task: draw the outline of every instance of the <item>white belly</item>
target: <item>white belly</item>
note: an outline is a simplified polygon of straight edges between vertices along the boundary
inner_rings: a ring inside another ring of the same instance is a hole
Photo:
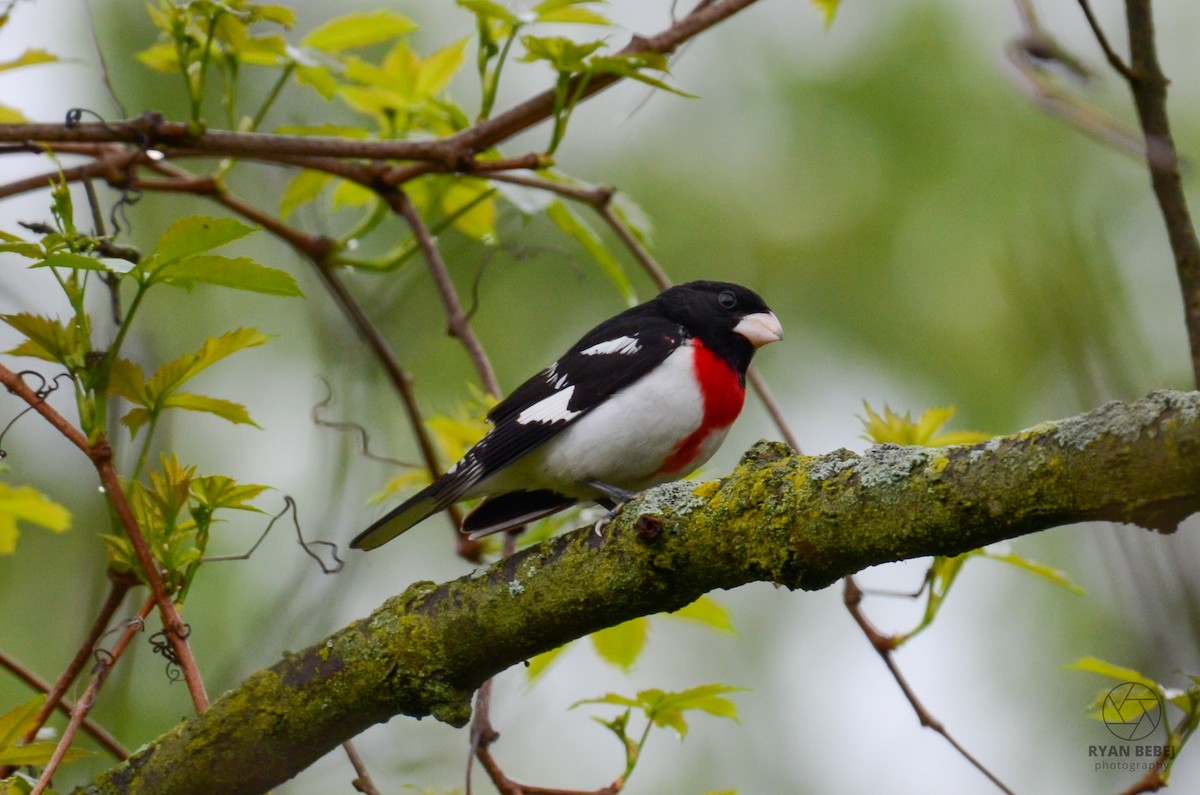
[[[688,472],[658,472],[666,458],[703,423],[704,408],[693,374],[693,348],[685,345],[670,355],[655,371],[610,398],[539,448],[486,484],[486,491],[502,491],[511,488],[548,488],[572,496],[589,497],[595,493],[578,485],[591,479],[635,491],[682,476]],[[715,452],[728,429],[719,429],[706,438],[689,470],[699,466]]]

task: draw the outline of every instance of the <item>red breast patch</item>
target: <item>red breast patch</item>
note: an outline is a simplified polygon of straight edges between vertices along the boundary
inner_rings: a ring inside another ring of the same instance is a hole
[[[702,445],[712,432],[728,427],[738,416],[744,403],[745,389],[738,375],[727,363],[708,348],[698,339],[692,339],[694,374],[703,398],[704,413],[700,426],[679,444],[667,458],[659,469],[660,474],[684,472],[700,455]]]

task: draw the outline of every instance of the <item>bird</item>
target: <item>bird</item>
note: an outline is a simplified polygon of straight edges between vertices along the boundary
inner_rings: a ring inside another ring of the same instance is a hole
[[[746,372],[757,348],[783,338],[782,324],[757,293],[739,284],[716,281],[694,281],[668,288],[653,298],[601,322],[556,360],[523,383],[488,412],[489,431],[443,475],[387,513],[351,541],[352,549],[374,550],[432,515],[466,499],[484,498],[464,520],[461,530],[472,538],[515,529],[587,500],[614,510],[646,488],[689,475],[713,456],[744,405]]]

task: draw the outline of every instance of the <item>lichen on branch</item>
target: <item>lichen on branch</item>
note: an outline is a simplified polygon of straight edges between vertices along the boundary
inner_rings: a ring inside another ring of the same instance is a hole
[[[447,583],[416,582],[363,619],[247,678],[202,714],[175,727],[82,791],[95,795],[151,791],[158,793],[261,793],[283,782],[350,737],[395,715],[432,716],[460,727],[469,720],[471,692],[495,673],[568,641],[637,616],[678,609],[708,591],[766,580],[792,588],[817,589],[871,565],[936,554],[949,555],[1060,525],[1092,520],[1122,521],[1169,532],[1200,507],[1200,394],[1162,391],[1131,404],[1109,403],[1092,412],[974,445],[928,448],[881,445],[858,455],[842,450],[820,457],[798,456],[780,443],[760,442],[720,481],[659,486],[629,503],[601,535],[589,527],[559,536]]]

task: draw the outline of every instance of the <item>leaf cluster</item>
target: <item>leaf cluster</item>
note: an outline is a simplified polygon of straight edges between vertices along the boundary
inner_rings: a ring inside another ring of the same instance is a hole
[[[1161,786],[1168,785],[1171,768],[1179,752],[1200,726],[1200,676],[1189,675],[1190,684],[1184,689],[1171,688],[1131,668],[1116,665],[1094,657],[1085,657],[1066,667],[1075,670],[1099,675],[1122,684],[1134,684],[1143,686],[1155,694],[1158,704],[1152,708],[1162,711],[1156,718],[1163,728],[1164,746],[1170,750],[1164,757],[1156,775]],[[1088,709],[1091,718],[1115,724],[1137,723],[1148,709],[1144,701],[1128,698],[1118,703],[1110,697],[1112,688],[1102,688]],[[1181,714],[1179,721],[1173,724],[1165,709],[1168,704]]]
[[[148,483],[132,482],[128,489],[128,497],[143,535],[164,572],[164,583],[178,603],[182,604],[201,563],[209,541],[215,512],[222,509],[263,512],[249,502],[269,487],[256,484],[239,484],[225,475],[197,476],[195,466],[184,467],[175,456],[162,456],[159,470],[149,472]],[[102,534],[108,551],[110,569],[119,573],[140,571],[133,548],[125,534]]]
[[[652,727],[674,729],[681,740],[686,737],[689,727],[685,715],[689,712],[701,712],[718,717],[737,721],[736,704],[725,696],[745,689],[718,684],[707,684],[676,692],[648,689],[638,691],[634,698],[608,692],[602,697],[581,700],[573,704],[572,708],[587,704],[610,705],[626,708],[613,719],[593,718],[616,736],[625,751],[626,767],[618,781],[622,783],[626,782],[636,766]],[[646,722],[639,736],[630,735],[629,724],[634,711],[641,713]]]
[[[282,297],[301,296],[295,281],[287,272],[261,265],[249,258],[218,255],[213,250],[248,236],[257,229],[230,218],[185,217],[174,222],[145,257],[136,251],[124,259],[102,256],[110,248],[111,238],[80,232],[76,227],[70,191],[61,183],[53,189],[54,228],[39,229],[41,236],[32,240],[5,233],[0,238],[0,250],[28,260],[28,268],[49,270],[63,291],[72,312],[64,318],[17,312],[0,318],[25,338],[7,353],[61,365],[73,382],[83,430],[90,441],[107,439],[107,407],[112,399],[124,400],[131,407],[119,418],[133,440],[142,431],[143,440],[127,489],[140,526],[173,591],[182,599],[206,548],[214,511],[221,509],[258,510],[247,502],[267,487],[241,486],[222,475],[200,477],[173,456],[166,457],[145,485],[137,478],[146,465],[158,420],[170,409],[206,413],[234,423],[258,427],[242,404],[184,390],[196,375],[235,353],[265,344],[270,337],[248,327],[207,339],[199,349],[163,364],[147,377],[142,365],[119,354],[147,293],[161,284],[191,290],[199,284]],[[60,531],[70,526],[67,511],[33,490],[0,484],[0,552],[11,550],[16,538],[16,520],[21,519]],[[102,343],[86,308],[91,288],[105,289],[119,307],[123,287],[133,295],[108,344]],[[114,520],[113,531],[105,536],[111,569],[118,572],[140,571],[130,541]]]

